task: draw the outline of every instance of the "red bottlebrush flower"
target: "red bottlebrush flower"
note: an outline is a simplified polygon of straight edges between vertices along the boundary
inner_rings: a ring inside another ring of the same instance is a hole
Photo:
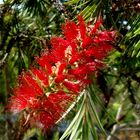
[[[73,63],[77,62],[81,59],[81,55],[78,53],[74,53],[73,55],[72,53],[72,58],[70,59],[69,64],[73,65]]]
[[[49,99],[43,98],[39,104],[40,108],[41,109],[36,110],[35,108],[36,114],[37,115],[33,115],[33,124],[35,124],[35,125],[44,129],[48,129],[54,125],[56,121],[60,118],[62,114],[65,111],[67,104],[68,106],[67,102],[71,102],[72,101],[72,97],[71,97],[64,92],[62,91],[58,91],[60,92],[49,94],[51,95],[47,98]]]
[[[56,38],[52,38],[51,41],[52,46],[53,50],[52,48],[52,54],[57,61],[61,61],[61,60],[65,59],[65,51],[66,49],[69,45],[69,43],[65,40],[62,38],[54,37]]]
[[[95,24],[93,28],[91,30],[91,34],[94,34],[99,27],[103,22],[102,18],[101,20],[100,18]]]
[[[68,90],[74,92],[72,93],[77,94],[79,91],[80,93],[80,85],[79,84],[67,81],[64,81],[63,84]]]
[[[56,84],[57,83],[63,82],[66,76],[62,74],[60,75],[58,75],[55,80]]]
[[[71,42],[69,46],[72,48],[72,53],[73,53],[77,52],[78,42],[76,39],[75,41]]]
[[[47,55],[42,56],[41,58],[37,57],[36,60],[41,67],[45,69],[48,74],[51,74],[52,73],[51,69],[52,65],[48,60],[48,59]]]
[[[34,125],[38,127],[44,129],[42,130],[46,129],[50,129],[55,123],[55,118],[51,116],[53,115],[48,113],[49,112],[44,111],[40,111],[39,113],[34,116],[33,115],[32,121]]]
[[[91,48],[86,50],[84,53],[85,55],[85,57],[91,57],[95,59],[100,59],[100,60],[104,58],[106,54],[101,47],[97,46],[95,46]]]
[[[81,38],[84,39],[86,35],[86,26],[84,21],[82,17],[83,16],[78,16],[79,26]]]
[[[106,43],[102,43],[101,46],[106,55],[108,54],[108,52],[112,50],[112,45]]]
[[[100,41],[106,41],[104,42],[109,41],[114,41],[115,35],[116,37],[116,32],[114,31],[102,31],[98,32],[98,37]]]
[[[77,75],[86,75],[87,73],[87,71],[85,70],[87,70],[85,66],[80,66],[74,69],[71,69],[69,70],[69,74],[75,75],[79,76]]]
[[[24,89],[23,91],[23,93],[26,88],[28,90],[33,90],[29,92],[32,92],[32,95],[39,96],[37,95],[42,95],[43,91],[42,89],[34,78],[27,72],[25,73],[24,73],[20,79],[21,87],[20,85],[19,89],[22,88]],[[34,95],[33,93],[34,90]],[[22,93],[22,90],[21,91]]]
[[[90,79],[86,79],[88,78],[88,74],[89,76],[92,72],[93,74],[96,69],[95,63],[88,63],[84,65],[81,65],[78,67],[74,69],[71,69],[67,72],[71,75],[74,75],[76,79],[80,80],[83,84],[86,83],[84,84],[90,83]]]
[[[59,67],[58,74],[58,75],[63,74],[64,70],[66,69],[67,65],[66,63],[61,63]]]
[[[91,37],[87,36],[86,36],[83,41],[82,44],[83,49],[84,48],[88,47],[88,44],[89,46],[92,42],[92,41]]]
[[[97,21],[94,27],[89,32],[87,23],[86,25],[81,15],[78,18],[79,23],[77,24],[71,21],[67,21],[65,25],[63,26],[63,30],[65,37],[61,38],[57,37],[52,38],[50,42],[52,46],[50,50],[46,50],[42,51],[41,56],[36,58],[36,62],[38,63],[38,67],[32,67],[29,71],[25,72],[20,76],[19,80],[19,84],[14,90],[14,95],[10,99],[8,107],[12,112],[17,113],[25,110],[28,116],[27,121],[30,121],[30,124],[40,127],[43,129],[48,129],[54,125],[58,121],[69,106],[71,102],[75,99],[75,96],[84,89],[87,84],[90,84],[90,75],[95,73],[98,69],[105,66],[102,61],[106,56],[108,52],[112,47],[110,42],[113,42],[115,37],[115,31],[99,31],[98,28],[102,24],[102,20]]]
[[[73,100],[71,96],[67,94],[63,91],[58,91],[56,95],[56,93],[52,94],[47,98],[54,103],[61,103],[59,102],[63,103],[61,102],[66,102],[66,99],[68,101],[72,101]]]
[[[7,106],[8,110],[14,113],[18,113],[22,111],[26,108],[27,108],[27,103],[28,103],[26,99],[25,100],[22,96],[20,97],[16,96],[12,96],[10,99],[10,100]]]
[[[68,21],[64,24],[66,25],[63,25],[62,29],[63,27],[63,31],[67,40],[70,42],[73,42],[76,38],[78,35],[78,30],[77,26],[74,22],[70,21]]]
[[[69,45],[68,41],[63,39],[64,38],[57,37],[55,37],[50,40],[50,41],[52,45],[53,50],[65,50],[68,45]]]
[[[37,82],[42,82],[41,85],[42,83],[46,86],[48,86],[48,74],[42,69],[33,68],[31,71],[31,75],[32,73],[33,75],[34,76],[36,80],[40,80]]]
[[[14,112],[19,112],[27,108],[29,108],[29,102],[32,102],[32,100],[37,98],[38,96],[42,96],[43,92],[43,90],[33,78],[32,76],[27,73],[24,73],[20,79],[20,84],[14,91],[14,96],[11,97],[10,106],[11,109],[10,110]]]

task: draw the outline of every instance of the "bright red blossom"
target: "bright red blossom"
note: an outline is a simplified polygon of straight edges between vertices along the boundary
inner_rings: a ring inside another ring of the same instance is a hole
[[[64,24],[66,25],[63,25],[62,29],[63,29],[64,34],[66,38],[66,40],[69,40],[67,41],[72,42],[77,38],[78,34],[78,30],[77,26],[74,22],[70,21],[68,21]]]
[[[63,114],[69,106],[69,104],[73,101],[80,91],[81,91],[85,88],[87,84],[90,84],[90,75],[95,73],[98,69],[104,66],[102,60],[106,57],[108,52],[113,48],[110,42],[114,41],[115,33],[114,31],[99,31],[98,29],[102,22],[100,19],[90,31],[89,28],[85,23],[82,17],[80,15],[78,18],[79,23],[77,24],[71,21],[67,21],[65,25],[63,25],[64,38],[59,37],[55,37],[50,40],[53,49],[47,50],[42,50],[41,57],[37,57],[36,60],[40,68],[33,67],[29,70],[21,75],[19,79],[19,84],[14,90],[14,95],[10,99],[8,106],[12,112],[17,113],[26,110],[28,117],[29,122],[33,125],[40,127],[44,129],[47,128],[47,129],[54,125],[57,121]]]
[[[84,39],[86,35],[86,26],[84,21],[82,17],[80,16],[78,16],[79,26],[79,27],[81,38],[81,39],[85,40]]]

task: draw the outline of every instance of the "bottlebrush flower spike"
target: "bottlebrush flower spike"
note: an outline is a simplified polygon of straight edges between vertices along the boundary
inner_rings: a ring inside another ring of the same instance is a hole
[[[99,20],[91,30],[80,15],[78,18],[78,24],[71,21],[67,21],[63,26],[64,37],[55,37],[50,40],[52,46],[50,50],[43,50],[41,53],[41,57],[37,57],[36,61],[39,66],[37,67],[32,67],[29,71],[23,72],[19,79],[19,84],[15,87],[13,96],[9,100],[8,107],[12,113],[18,113],[22,111],[25,111],[28,117],[27,122],[33,125],[39,127],[43,129],[47,129],[53,126],[61,117],[65,112],[68,108],[71,103],[78,95],[90,82],[90,75],[95,73],[98,69],[104,66],[102,60],[106,57],[108,52],[112,49],[112,45],[108,42],[113,42],[115,37],[115,31],[100,31],[98,27],[102,24],[102,20]]]
[[[91,34],[94,34],[99,27],[103,22],[102,18],[101,20],[100,18],[95,24],[91,31]]]
[[[82,39],[84,39],[86,35],[86,25],[82,17],[83,16],[78,16],[79,26],[80,34]]]

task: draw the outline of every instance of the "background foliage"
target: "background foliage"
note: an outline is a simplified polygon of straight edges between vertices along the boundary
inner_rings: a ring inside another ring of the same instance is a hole
[[[140,40],[140,4],[138,0],[103,0],[105,1],[97,0],[71,0],[67,1],[53,0],[5,0],[3,4],[0,5],[0,139],[10,140],[21,139],[25,140],[34,139],[42,140],[46,139],[51,140],[57,140],[64,133],[61,139],[67,138],[74,140],[97,139],[105,130],[107,135],[106,139],[111,139],[116,137],[116,132],[125,126],[136,127],[139,121],[140,109]],[[99,72],[92,85],[89,86],[87,90],[87,94],[81,96],[79,100],[71,110],[68,115],[65,116],[65,121],[61,121],[58,125],[48,132],[43,134],[38,130],[34,128],[31,129],[23,125],[20,115],[12,115],[6,112],[5,107],[7,103],[8,97],[10,97],[12,93],[12,89],[16,84],[17,77],[23,70],[27,70],[33,63],[35,55],[40,55],[40,50],[46,47],[51,47],[48,40],[53,36],[59,36],[61,31],[61,26],[65,21],[67,19],[76,20],[76,17],[79,13],[83,15],[84,19],[88,22],[95,22],[98,17],[103,17],[104,21],[104,27],[111,30],[117,30],[117,37],[114,48],[106,60],[107,67]],[[83,118],[87,118],[85,122]]]

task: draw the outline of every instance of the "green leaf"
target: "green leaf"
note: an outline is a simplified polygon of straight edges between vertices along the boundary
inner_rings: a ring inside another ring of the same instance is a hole
[[[93,102],[91,97],[89,93],[87,93],[88,95],[91,107],[92,108],[88,108],[90,109],[90,113],[92,113],[96,119],[97,122],[99,127],[104,134],[106,135],[106,133],[99,118],[97,113],[96,108],[94,102]]]
[[[70,0],[67,2],[64,3],[66,4],[75,4],[79,2],[81,0]]]
[[[135,44],[134,49],[132,53],[132,57],[137,56],[135,57],[139,57],[140,55],[140,40]]]
[[[95,104],[93,102],[89,92],[87,91],[86,91],[81,99],[82,101],[83,102],[78,105],[79,106],[79,110],[74,118],[67,129],[66,130],[60,139],[61,140],[62,140],[69,137],[69,140],[89,140],[93,139],[94,140],[98,140],[97,133],[97,131],[95,127],[95,123],[98,126],[102,133],[106,134],[101,123],[96,110]]]
[[[70,132],[71,134],[74,128],[75,130],[74,126],[76,125],[80,125],[79,124],[82,118],[82,114],[84,113],[83,110],[83,106],[84,102],[82,102],[80,106],[80,108],[76,115],[72,121],[69,126],[64,133],[60,139],[61,140],[62,140],[70,135]],[[74,132],[75,134],[75,131]]]

